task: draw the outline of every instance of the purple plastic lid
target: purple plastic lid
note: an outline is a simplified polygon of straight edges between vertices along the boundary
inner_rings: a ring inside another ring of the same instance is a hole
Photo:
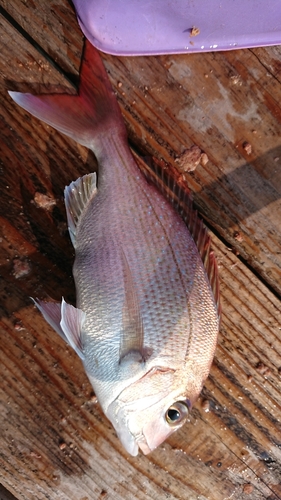
[[[76,8],[79,24],[86,37],[101,51],[117,55],[147,55],[209,51],[281,44],[281,0],[130,0],[72,0]]]

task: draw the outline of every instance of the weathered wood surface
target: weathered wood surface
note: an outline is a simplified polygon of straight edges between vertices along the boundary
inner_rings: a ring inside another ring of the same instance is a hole
[[[30,302],[29,296],[76,299],[71,272],[73,252],[67,233],[62,188],[72,180],[96,168],[95,158],[89,152],[28,115],[13,104],[7,94],[6,89],[39,92],[74,90],[68,78],[77,83],[83,41],[73,10],[66,0],[28,2],[17,0],[11,2],[0,0],[0,111],[1,115],[0,144],[1,168],[0,227],[1,234],[0,267],[1,280],[0,417],[1,438],[0,481],[17,499],[61,499],[65,500],[128,499],[276,500],[281,498],[281,314],[280,310],[281,276],[280,194],[281,190],[281,47],[231,52],[142,58],[103,57],[124,114],[132,145],[143,154],[154,154],[169,162],[194,143],[207,153],[210,161],[186,176],[201,214],[215,232],[213,240],[220,267],[223,319],[215,361],[201,397],[192,412],[189,423],[150,456],[129,457],[122,448],[112,428],[96,403],[79,359],[46,324]],[[55,203],[53,207],[39,206],[37,193],[48,195]],[[249,156],[243,145],[247,141],[253,147]]]

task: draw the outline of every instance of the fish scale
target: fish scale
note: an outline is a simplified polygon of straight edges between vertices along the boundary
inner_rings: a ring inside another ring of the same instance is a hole
[[[65,190],[65,201],[70,237],[75,249],[75,261],[73,271],[76,288],[76,308],[62,300],[62,304],[38,301],[36,305],[50,324],[75,350],[82,360],[87,374],[104,412],[112,423],[123,445],[130,454],[136,455],[139,449],[148,454],[162,443],[169,435],[184,424],[209,372],[216,345],[220,315],[217,268],[206,230],[191,207],[184,191],[173,183],[169,184],[169,200],[162,195],[160,177],[154,185],[142,174],[128,147],[123,120],[105,71],[96,49],[86,42],[78,96],[56,95],[35,96],[15,92],[9,93],[17,103],[37,117],[94,151],[98,161],[98,179],[95,173],[89,174],[71,183]]]
[[[104,190],[100,187],[101,198],[98,193],[87,208],[76,230],[77,245],[74,272],[77,289],[83,291],[83,299],[77,294],[77,306],[85,312],[88,319],[84,326],[85,350],[89,352],[86,370],[91,379],[99,400],[103,402],[103,407],[108,408],[116,390],[115,378],[123,379],[123,384],[116,389],[121,392],[127,386],[128,374],[119,363],[119,340],[122,327],[122,310],[124,290],[118,245],[113,253],[112,240],[120,242],[125,251],[138,293],[144,326],[144,344],[152,348],[152,355],[148,365],[162,365],[176,368],[185,357],[189,340],[190,329],[181,325],[190,323],[190,308],[186,308],[186,298],[195,279],[193,275],[195,266],[203,266],[197,252],[194,251],[194,243],[183,222],[169,204],[142,178],[136,184],[135,179],[137,168],[128,152],[123,152],[122,158],[126,158],[127,178],[118,164],[115,168],[114,175],[110,174],[114,160],[108,157],[106,164],[99,163],[99,171],[104,183],[107,178],[114,186],[114,204],[106,203],[111,189]],[[85,274],[80,271],[79,250],[80,243],[85,253],[84,242],[88,234],[95,235],[95,243],[87,253],[87,265],[84,264]],[[101,282],[105,288],[105,298],[96,304],[91,298],[98,295],[95,287]],[[98,358],[106,359],[106,355],[116,360],[107,367],[105,360],[97,375],[94,359]],[[149,368],[138,364],[137,373],[145,373]],[[152,235],[147,238],[147,227],[151,227]],[[110,379],[105,386],[103,381],[106,377]],[[100,265],[105,261],[106,272]],[[114,217],[122,211],[122,218]],[[113,158],[120,156],[112,151]],[[105,257],[110,253],[114,254],[111,258]],[[88,280],[92,269],[93,277]],[[114,274],[116,283],[111,279]],[[108,322],[108,318],[112,318],[113,322]],[[174,255],[179,256],[176,262]],[[142,267],[138,266],[142,259]],[[171,321],[166,321],[167,315]],[[164,254],[165,261],[161,262]],[[180,232],[184,233],[179,237]]]

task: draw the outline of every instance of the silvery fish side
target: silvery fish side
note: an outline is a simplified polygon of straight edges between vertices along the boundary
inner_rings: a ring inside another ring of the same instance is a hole
[[[11,92],[11,96],[17,103],[37,117],[94,151],[99,165],[98,180],[93,172],[73,182],[65,189],[65,201],[70,236],[75,249],[74,275],[77,295],[77,308],[62,300],[61,304],[38,301],[37,305],[48,322],[78,353],[104,412],[112,423],[126,450],[136,456],[139,448],[146,454],[153,450],[186,421],[189,411],[196,400],[208,375],[215,350],[219,326],[219,299],[215,259],[209,248],[209,238],[204,227],[190,208],[188,217],[181,207],[182,218],[162,193],[140,171],[128,147],[125,128],[118,105],[98,53],[90,44],[86,42],[78,96],[62,95],[35,96]],[[182,203],[179,190],[178,207]]]

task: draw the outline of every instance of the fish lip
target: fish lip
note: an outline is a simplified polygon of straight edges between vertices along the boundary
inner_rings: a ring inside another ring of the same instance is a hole
[[[142,433],[140,437],[135,438],[135,441],[139,448],[142,452],[145,456],[146,455],[152,451],[152,450],[149,446],[145,437]]]

